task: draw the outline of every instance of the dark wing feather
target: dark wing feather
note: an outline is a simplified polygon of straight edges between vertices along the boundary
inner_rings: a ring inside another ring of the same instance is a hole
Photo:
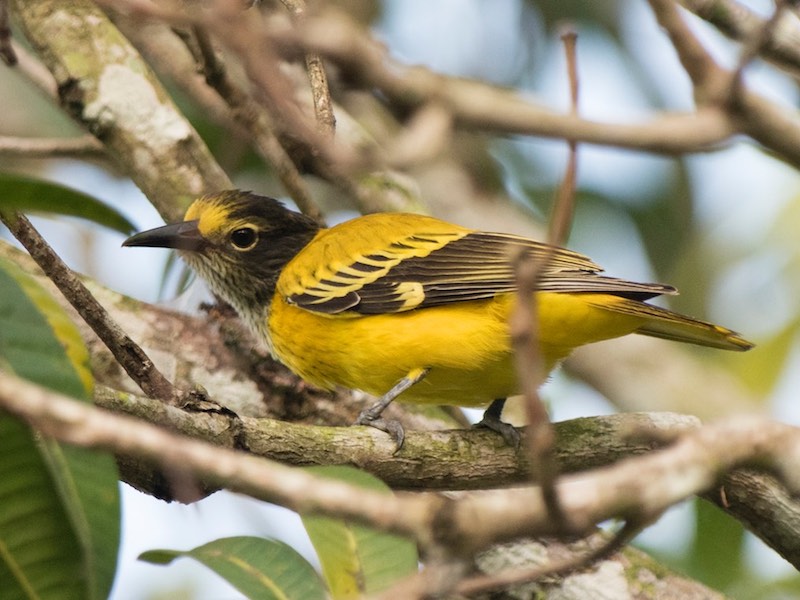
[[[642,284],[599,275],[601,268],[583,255],[512,235],[478,232],[473,232],[453,240],[423,256],[410,256],[402,259],[373,281],[365,281],[355,290],[351,289],[341,295],[334,293],[336,281],[352,282],[352,275],[342,279],[343,271],[330,278],[327,295],[315,290],[310,294],[297,294],[290,297],[289,301],[312,311],[329,313],[352,312],[362,314],[382,314],[468,301],[488,299],[500,294],[513,292],[517,289],[510,257],[521,250],[536,259],[548,259],[539,276],[538,289],[542,291],[570,293],[606,293],[637,300],[645,300],[658,295],[676,293],[673,287],[657,284]],[[383,255],[377,254],[363,257],[373,263]],[[358,270],[363,263],[356,261],[348,268]],[[393,244],[394,252],[403,251],[402,244]],[[421,240],[417,237],[414,241],[418,247]]]

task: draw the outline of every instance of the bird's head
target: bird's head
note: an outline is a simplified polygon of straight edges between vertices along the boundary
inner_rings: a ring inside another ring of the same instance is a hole
[[[266,308],[274,292],[275,284],[282,268],[314,237],[320,227],[313,219],[287,209],[277,200],[238,190],[232,190],[204,196],[196,200],[187,211],[183,222],[167,225],[135,234],[124,242],[123,246],[159,247],[176,249],[186,262],[208,282],[213,291],[224,298],[249,320],[253,316],[244,313]]]

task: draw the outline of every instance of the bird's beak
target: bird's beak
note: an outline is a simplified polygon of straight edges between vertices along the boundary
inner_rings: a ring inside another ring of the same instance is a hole
[[[201,250],[206,243],[198,228],[198,220],[192,220],[163,226],[135,234],[123,242],[122,246],[157,247],[168,248],[196,252]]]

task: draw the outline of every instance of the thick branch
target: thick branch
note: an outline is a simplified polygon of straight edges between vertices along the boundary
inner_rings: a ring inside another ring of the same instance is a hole
[[[207,413],[195,414],[161,404],[157,401],[99,387],[94,400],[99,406],[147,420],[171,430],[209,441],[226,448],[246,448],[254,454],[295,465],[351,464],[371,472],[396,489],[417,490],[483,489],[520,483],[530,479],[528,448],[513,449],[494,433],[483,429],[459,429],[433,432],[409,431],[402,450],[397,456],[391,438],[369,428],[312,426],[262,418],[239,417],[240,423],[232,424],[229,416]],[[663,431],[676,432],[697,428],[698,422],[694,418],[668,413],[640,413],[576,419],[556,425],[556,455],[563,472],[574,472],[612,463],[624,457],[651,451],[656,445],[642,438],[630,439],[633,433],[659,437]]]
[[[303,512],[319,513],[349,518],[407,535],[424,544],[440,544],[464,556],[498,542],[529,536],[556,535],[563,533],[551,518],[537,488],[527,488],[491,491],[449,500],[433,495],[390,497],[331,482],[322,482],[308,474],[272,462],[171,434],[160,428],[82,404],[9,375],[0,377],[0,405],[46,434],[69,443],[137,456],[177,472],[185,472],[243,493]],[[800,460],[800,429],[756,417],[733,418],[686,433],[667,448],[591,471],[562,477],[556,485],[561,504],[575,530],[588,532],[595,524],[610,518],[636,519],[656,514],[692,495],[714,489],[721,475],[744,465],[774,471],[794,495],[800,490],[800,480],[796,467]],[[800,567],[800,558],[795,549],[778,548],[783,557]]]
[[[110,153],[154,204],[166,221],[174,221],[182,217],[186,201],[203,194],[230,188],[232,184],[213,159],[203,141],[174,105],[166,92],[135,50],[94,3],[84,0],[10,0],[11,14],[56,79],[61,103],[68,113],[104,144]]]

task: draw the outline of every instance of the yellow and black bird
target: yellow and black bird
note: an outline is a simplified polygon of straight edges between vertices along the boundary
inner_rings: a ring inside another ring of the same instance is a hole
[[[489,407],[481,423],[514,440],[515,430],[499,419],[505,399],[519,392],[507,322],[517,286],[509,257],[513,250],[546,259],[537,281],[538,339],[545,369],[550,370],[577,346],[634,333],[729,350],[747,350],[753,345],[730,330],[645,303],[656,295],[676,293],[671,286],[627,281],[598,274],[602,269],[583,255],[510,234],[475,231],[426,216],[392,213],[363,216],[327,229],[271,198],[236,190],[201,197],[190,206],[182,222],[139,233],[126,240],[123,245],[174,248],[208,282],[212,290],[231,304],[279,360],[307,381],[324,388],[342,386],[380,396],[379,402],[362,412],[357,423],[372,425],[392,434],[400,446],[404,433],[397,423],[381,419],[381,412],[394,399],[407,402]]]

